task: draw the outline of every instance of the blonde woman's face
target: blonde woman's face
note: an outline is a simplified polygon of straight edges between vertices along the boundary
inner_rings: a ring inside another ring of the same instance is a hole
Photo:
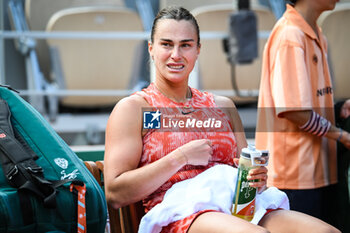
[[[200,47],[197,45],[198,41],[197,34],[194,26],[190,21],[182,20],[178,21],[173,19],[162,19],[158,21],[154,34],[153,43],[149,43],[149,52],[154,62],[156,69],[156,77],[164,78],[172,82],[180,82],[187,79],[194,66],[200,51]]]

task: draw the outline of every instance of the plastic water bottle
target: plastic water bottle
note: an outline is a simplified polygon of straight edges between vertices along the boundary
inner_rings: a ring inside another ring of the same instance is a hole
[[[249,181],[247,179],[250,169],[255,168],[252,163],[252,159],[259,158],[262,153],[254,148],[250,147],[248,148],[243,148],[240,156],[238,170],[238,174],[237,178],[235,194],[234,193],[233,203],[231,211],[232,215],[239,217],[248,221],[250,221],[253,219],[255,210],[255,200],[256,196],[257,188],[251,187],[249,185]]]

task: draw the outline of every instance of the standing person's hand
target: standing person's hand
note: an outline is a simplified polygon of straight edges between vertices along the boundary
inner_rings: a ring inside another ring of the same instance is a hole
[[[340,118],[346,119],[346,118],[350,117],[350,99],[349,99],[345,101],[341,108],[340,113]],[[350,134],[348,132],[344,131],[343,131],[341,136],[340,141],[347,149],[350,149]]]
[[[346,100],[348,101],[345,101],[341,108],[340,115],[340,117],[345,119],[346,118],[350,116],[350,99]]]
[[[210,140],[208,139],[200,139],[198,140],[194,140],[178,148],[181,152],[186,158],[187,160],[187,164],[196,165],[207,165],[213,153],[212,145]]]
[[[346,148],[350,150],[350,133],[349,133],[345,131],[343,131],[342,134],[340,141]]]

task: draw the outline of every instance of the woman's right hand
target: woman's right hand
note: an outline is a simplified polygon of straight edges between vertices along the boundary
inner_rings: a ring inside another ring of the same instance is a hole
[[[208,139],[197,139],[199,140],[194,140],[178,148],[182,154],[186,157],[187,161],[187,164],[196,165],[207,165],[212,156],[213,152],[211,141]]]

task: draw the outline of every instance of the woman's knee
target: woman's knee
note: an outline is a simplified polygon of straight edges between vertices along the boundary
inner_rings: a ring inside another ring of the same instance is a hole
[[[317,232],[324,233],[341,233],[341,231],[331,225],[325,224],[321,226],[320,226],[318,230],[317,231]]]
[[[299,233],[307,232],[330,233],[340,233],[340,231],[331,225],[321,220],[311,216],[299,212],[293,211],[281,210],[272,212],[266,216],[260,221],[259,225],[264,227],[273,232],[288,232]]]
[[[270,231],[262,227],[260,228],[255,232],[264,233],[270,233]]]
[[[248,232],[257,233],[269,233],[269,231],[263,227],[252,224],[245,220],[226,214],[218,212],[207,212],[198,216],[194,221],[188,231],[189,233],[206,232],[237,233],[250,233]]]

